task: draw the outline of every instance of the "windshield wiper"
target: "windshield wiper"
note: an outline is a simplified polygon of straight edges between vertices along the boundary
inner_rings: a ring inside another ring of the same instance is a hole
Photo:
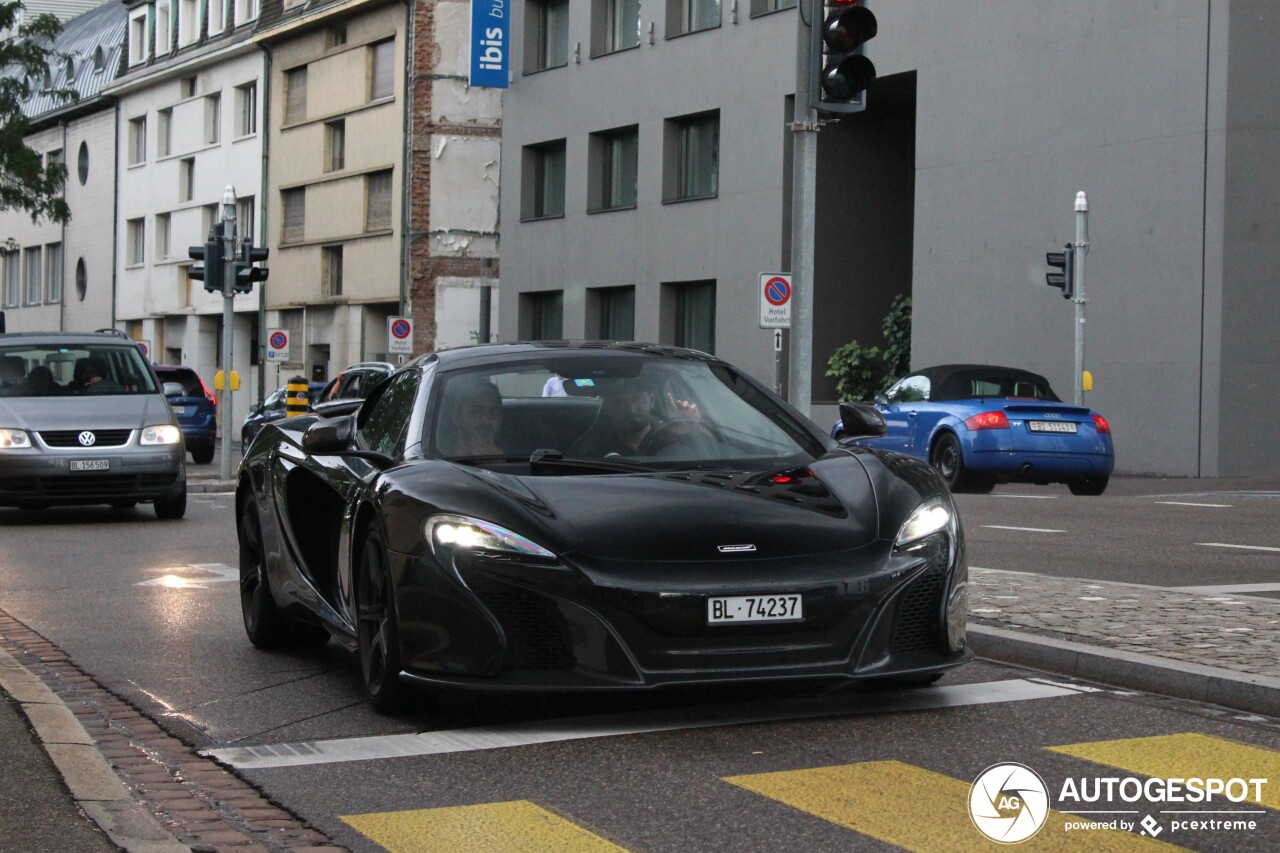
[[[642,472],[647,473],[653,471],[650,467],[613,458],[601,459],[566,459],[560,451],[552,449],[537,449],[529,458],[531,473],[536,475],[546,473],[629,473]]]

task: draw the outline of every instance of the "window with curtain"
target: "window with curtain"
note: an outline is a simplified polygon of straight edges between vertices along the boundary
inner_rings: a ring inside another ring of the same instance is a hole
[[[633,128],[622,132],[607,135],[604,140],[602,185],[603,191],[603,209],[634,207],[637,199],[636,195],[638,160],[638,129]]]
[[[711,353],[715,352],[715,281],[708,281],[679,285],[677,291],[674,345]]]
[[[157,153],[159,157],[167,157],[171,152],[171,139],[172,109],[157,110]]]
[[[131,266],[139,266],[145,262],[145,241],[144,220],[139,218],[128,221],[126,231],[127,247],[127,264]]]
[[[598,56],[638,46],[640,42],[640,0],[593,0],[592,11],[592,56]]]
[[[128,141],[129,149],[129,166],[146,162],[146,116],[129,120]]]
[[[6,307],[11,307],[19,304],[21,295],[21,282],[20,278],[21,256],[20,251],[5,252],[3,258],[4,266],[4,297],[3,302]]]
[[[324,246],[321,251],[322,259],[322,296],[329,297],[341,296],[343,292],[343,246]]]
[[[46,291],[46,303],[58,303],[62,301],[63,281],[63,247],[61,242],[48,244],[45,249]]]
[[[394,91],[394,39],[387,39],[370,46],[370,100],[376,100],[393,97]]]
[[[29,305],[40,304],[43,281],[42,276],[42,247],[37,246],[23,249],[26,287],[25,303]]]
[[[254,134],[257,130],[257,82],[253,82],[237,87],[236,92],[236,100],[237,122],[236,132],[237,136],[245,136]]]
[[[369,174],[366,178],[366,214],[365,231],[383,230],[392,228],[392,170],[385,170]]]
[[[553,142],[526,147],[524,164],[528,172],[524,177],[524,185],[530,197],[524,200],[524,218],[543,218],[564,215],[566,151],[564,139]]]
[[[285,71],[286,102],[284,119],[286,124],[291,124],[304,121],[307,115],[307,66],[303,66]]]
[[[599,337],[603,340],[634,340],[635,310],[635,287],[604,288],[597,291],[599,300]]]
[[[568,0],[530,0],[526,6],[525,43],[528,47],[525,57],[525,74],[567,65],[568,61]]]
[[[719,121],[718,112],[672,120],[668,124],[665,177],[664,199],[668,201],[710,197],[718,193]]]
[[[283,216],[282,231],[282,242],[298,242],[303,240],[305,236],[305,188],[297,188],[282,191]]]
[[[721,17],[719,0],[667,0],[667,25],[666,36],[670,38],[719,26]]]

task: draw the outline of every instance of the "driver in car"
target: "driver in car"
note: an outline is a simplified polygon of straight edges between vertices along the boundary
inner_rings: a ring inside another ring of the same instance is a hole
[[[656,453],[668,444],[677,440],[689,429],[695,428],[701,417],[696,404],[686,400],[675,400],[669,391],[666,396],[668,408],[674,415],[673,419],[664,421],[655,409],[656,394],[649,384],[641,380],[627,380],[603,393],[600,411],[594,424],[572,449],[572,455],[584,458],[618,456],[632,456]],[[662,446],[654,446],[654,438],[665,437]]]

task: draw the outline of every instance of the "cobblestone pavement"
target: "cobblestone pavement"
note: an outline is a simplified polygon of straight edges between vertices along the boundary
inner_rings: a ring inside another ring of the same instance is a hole
[[[971,569],[971,622],[1126,652],[1133,652],[1245,673],[1280,677],[1280,599],[1255,598],[1242,595],[1193,593],[1155,587],[976,568]]]

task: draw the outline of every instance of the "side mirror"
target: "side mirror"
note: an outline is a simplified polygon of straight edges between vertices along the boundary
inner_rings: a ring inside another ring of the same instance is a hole
[[[889,406],[889,401],[884,393],[877,393],[873,399],[874,403],[881,406]]]
[[[250,414],[257,414],[261,412],[263,407],[261,402],[256,402],[251,405],[249,410]]]
[[[302,449],[309,454],[329,455],[342,453],[350,449],[355,430],[354,417],[340,417],[330,419],[320,420],[308,427],[302,438]]]
[[[863,403],[840,403],[839,407],[842,428],[846,437],[879,436],[884,435],[886,431],[886,424],[884,418],[874,407]]]
[[[182,383],[169,381],[165,381],[162,386],[163,394],[167,397],[172,397],[183,396],[185,393],[185,388]]]

